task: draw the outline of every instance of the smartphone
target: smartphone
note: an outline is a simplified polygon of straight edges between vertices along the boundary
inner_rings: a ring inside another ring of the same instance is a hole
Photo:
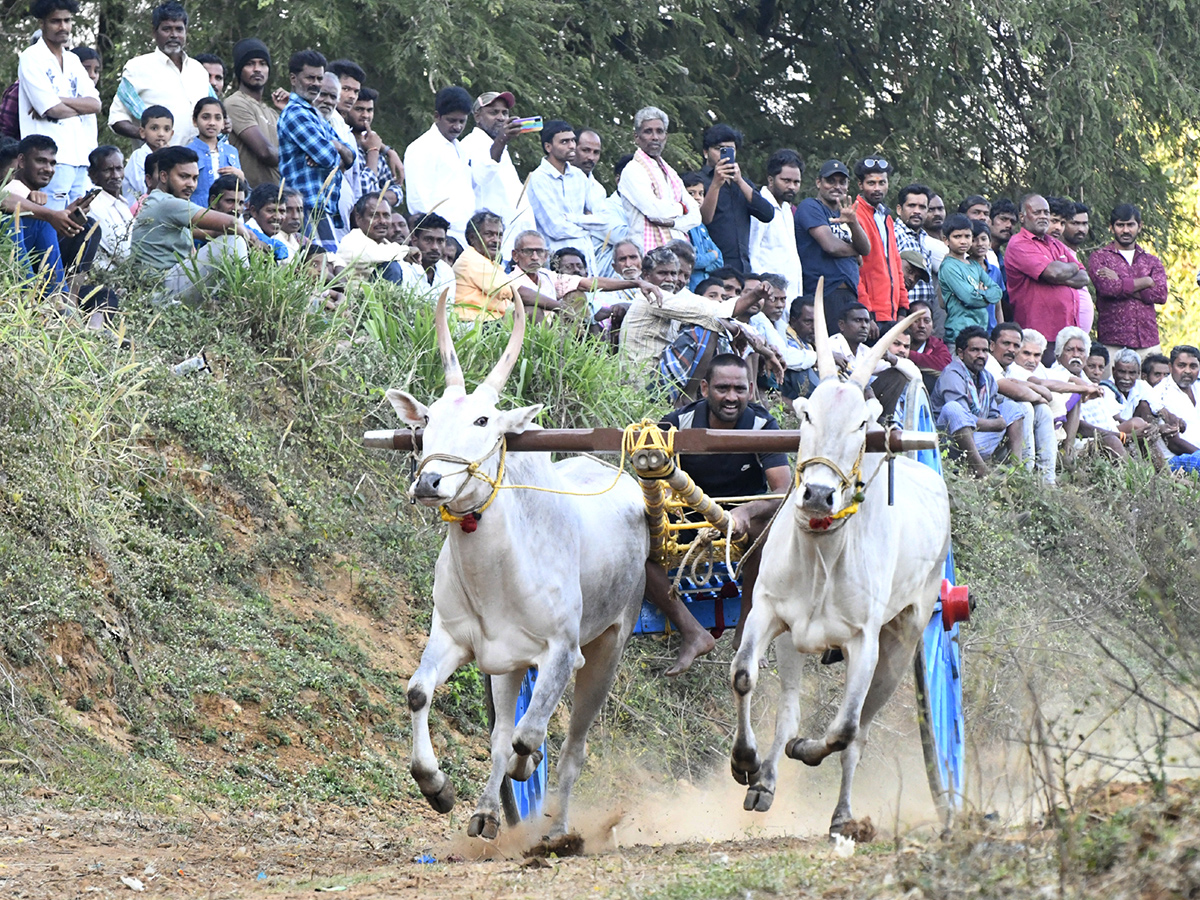
[[[543,118],[540,116],[521,118],[513,119],[512,122],[517,123],[520,127],[520,133],[535,133],[543,130]]]
[[[81,205],[85,205],[89,203],[97,197],[102,192],[100,188],[93,188],[86,193],[81,200]]]
[[[719,149],[719,157],[721,164],[733,164],[736,160],[736,147],[723,147]]]

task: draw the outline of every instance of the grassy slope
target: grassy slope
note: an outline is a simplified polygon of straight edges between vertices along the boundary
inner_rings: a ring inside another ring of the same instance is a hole
[[[0,674],[10,683],[0,696],[0,773],[0,804],[17,804],[38,788],[58,791],[66,804],[156,805],[179,793],[203,803],[313,798],[349,803],[415,796],[406,768],[408,722],[402,697],[428,622],[431,569],[442,528],[407,505],[405,459],[359,449],[362,430],[396,425],[380,398],[385,386],[404,385],[421,398],[441,390],[430,309],[394,293],[359,293],[342,315],[307,314],[310,286],[299,273],[256,266],[216,305],[199,310],[148,307],[131,285],[124,325],[136,348],[125,353],[27,304],[9,274],[0,277],[0,554]],[[1079,721],[1102,715],[1126,696],[1100,678],[1103,641],[1150,698],[1185,716],[1194,690],[1197,602],[1196,489],[1135,466],[1119,471],[1100,461],[1085,461],[1057,492],[1046,493],[1021,471],[978,484],[951,476],[958,564],[983,604],[967,639],[971,665],[968,689],[973,735],[984,742],[1042,730],[1044,766],[1064,793],[1047,801],[1067,805],[1090,749],[1075,736]],[[651,773],[676,775],[723,768],[729,721],[723,670],[713,665],[675,683],[659,679],[661,645],[638,642],[604,717],[605,737]],[[506,403],[546,402],[548,424],[618,424],[639,418],[652,408],[644,393],[621,386],[610,358],[549,328],[531,333]],[[437,701],[439,752],[468,797],[483,754],[479,678],[471,669],[454,679]],[[1136,773],[1161,779],[1170,761],[1156,736],[1186,729],[1159,713],[1134,738],[1144,752]],[[470,381],[486,373],[507,335],[493,331],[463,337],[458,344]],[[167,367],[204,348],[216,373],[174,377]],[[1029,717],[1029,689],[1044,715]]]

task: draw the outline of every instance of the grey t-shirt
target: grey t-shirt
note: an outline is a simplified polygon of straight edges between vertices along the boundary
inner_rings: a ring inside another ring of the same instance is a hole
[[[132,258],[138,267],[159,272],[165,271],[190,256],[194,246],[191,228],[192,217],[200,210],[187,200],[175,197],[156,188],[146,198],[134,221],[131,238],[132,242]]]

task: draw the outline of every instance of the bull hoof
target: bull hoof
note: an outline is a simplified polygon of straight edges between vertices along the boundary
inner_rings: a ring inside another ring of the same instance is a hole
[[[785,751],[787,756],[800,761],[809,766],[815,767],[820,765],[823,760],[828,754],[824,742],[808,739],[797,738],[787,743]]]
[[[456,801],[456,795],[454,787],[450,780],[444,773],[440,773],[443,780],[441,787],[433,792],[424,794],[433,809],[442,814],[446,814],[451,811]]]
[[[735,745],[731,757],[731,770],[734,780],[741,785],[748,785],[757,774],[762,766],[756,750],[752,747],[740,746]]]
[[[471,818],[469,822],[467,832],[470,837],[479,837],[485,840],[492,841],[497,837],[500,825],[497,816],[490,812],[477,811]]]
[[[523,782],[528,780],[540,764],[544,756],[540,749],[536,749],[527,755],[515,753],[510,759],[507,771],[508,776],[515,781]]]
[[[773,802],[774,796],[774,790],[763,785],[754,785],[748,789],[744,802],[744,810],[748,811],[765,812],[769,810]]]

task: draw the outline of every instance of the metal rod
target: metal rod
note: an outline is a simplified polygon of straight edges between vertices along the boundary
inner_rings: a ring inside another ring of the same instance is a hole
[[[751,431],[738,430],[684,429],[675,433],[674,450],[679,454],[761,453],[774,452],[795,453],[799,448],[800,431],[794,430]],[[620,453],[624,435],[623,429],[613,428],[591,429],[546,429],[506,435],[509,451]],[[867,432],[867,452],[881,453],[889,443],[892,453],[903,453],[915,450],[938,449],[937,433],[894,429],[888,432],[880,431]],[[395,430],[367,431],[362,442],[366,448],[405,451],[421,448],[421,431]]]

